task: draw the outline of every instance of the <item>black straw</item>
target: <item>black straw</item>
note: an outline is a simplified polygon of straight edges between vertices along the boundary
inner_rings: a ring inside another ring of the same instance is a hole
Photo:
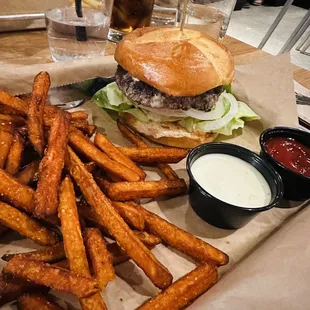
[[[86,27],[82,26],[76,26],[76,37],[78,41],[87,41],[87,36]],[[75,0],[75,3],[76,13],[79,18],[81,18],[83,17],[82,6],[82,1],[80,0]]]

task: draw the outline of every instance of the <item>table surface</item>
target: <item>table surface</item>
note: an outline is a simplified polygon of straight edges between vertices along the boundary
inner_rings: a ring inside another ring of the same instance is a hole
[[[47,37],[45,30],[39,30],[35,31],[24,31],[0,34],[0,66],[13,65],[26,65],[50,62],[52,61],[49,53]],[[226,35],[224,43],[230,50],[234,57],[236,64],[245,64],[268,55],[267,53],[252,46]],[[294,66],[294,79],[307,88],[310,89],[310,72],[300,67]],[[107,54],[112,54],[114,50],[114,45],[108,45]]]

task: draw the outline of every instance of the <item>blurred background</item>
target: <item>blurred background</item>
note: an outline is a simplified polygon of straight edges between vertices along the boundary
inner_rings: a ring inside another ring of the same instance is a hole
[[[227,32],[228,35],[251,45],[258,47],[270,27],[284,7],[286,0],[237,0]],[[7,1],[2,4],[0,24],[0,32],[11,31],[22,29],[32,29],[45,27],[44,15],[43,12],[50,8],[71,5],[75,1],[63,0],[44,1],[40,0],[14,0]],[[267,42],[261,48],[265,51],[274,55],[279,53],[293,32],[309,11],[310,7],[310,0],[294,0],[287,8],[287,10]],[[293,63],[306,69],[310,70],[310,47],[302,53],[295,49],[303,42],[305,43],[304,48],[308,44],[310,45],[310,27],[307,26],[301,37],[291,49],[291,55]],[[28,20],[23,20],[17,19],[13,24],[3,19],[3,16],[16,15],[27,13],[36,14]],[[217,2],[214,0],[204,0],[202,1]],[[178,0],[170,0],[172,3]],[[159,0],[155,2],[161,4]],[[310,21],[308,17],[308,26]],[[89,1],[97,1],[95,0],[86,0]]]
[[[235,11],[233,12],[229,27],[228,26],[227,34],[253,46],[257,47],[273,22],[283,8],[286,0],[252,0],[248,2],[247,0],[237,0]],[[295,0],[289,7],[286,13],[263,48],[264,51],[274,55],[278,54],[284,44],[310,8],[310,0]],[[304,34],[291,50],[291,55],[293,63],[310,71],[310,49],[308,49],[307,53],[303,54],[296,50],[296,48],[300,42],[306,39],[310,34],[310,27],[308,27]]]

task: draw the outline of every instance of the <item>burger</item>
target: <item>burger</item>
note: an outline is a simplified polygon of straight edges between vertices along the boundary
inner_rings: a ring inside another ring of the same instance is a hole
[[[232,56],[226,47],[208,36],[198,31],[186,29],[182,32],[176,28],[161,28],[149,27],[135,30],[121,40],[116,49],[115,56],[118,65],[115,75],[115,81],[97,92],[93,98],[96,103],[108,111],[116,113],[127,126],[154,142],[175,147],[191,148],[206,142],[212,142],[218,134],[231,135],[233,130],[244,126],[245,121],[260,118],[245,103],[237,101],[235,97],[231,94],[230,87],[234,74],[234,65]]]

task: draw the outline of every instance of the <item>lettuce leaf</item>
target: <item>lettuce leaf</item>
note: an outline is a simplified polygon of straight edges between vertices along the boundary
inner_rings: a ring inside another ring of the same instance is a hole
[[[224,86],[224,91],[225,89],[227,93],[233,94],[232,91],[232,85],[230,84],[228,85],[224,85],[223,88]]]
[[[225,126],[217,130],[216,132],[225,135],[229,136],[232,135],[232,131],[235,129],[242,128],[244,127],[245,121],[249,121],[256,120],[260,119],[260,118],[249,106],[244,103],[240,101],[238,101],[238,111],[235,117]]]
[[[96,92],[92,99],[97,105],[103,108],[112,110],[120,112],[123,111],[131,109],[132,105],[133,105],[131,101],[125,97],[119,89],[116,83],[114,82],[109,84],[105,87]]]
[[[129,113],[131,114],[140,121],[145,122],[153,121],[158,122],[177,122],[191,132],[194,131],[203,131],[206,124],[217,121],[221,123],[221,119],[208,121],[203,121],[192,117],[180,118],[163,115],[139,108],[135,107],[133,103],[127,98],[122,93],[115,82],[108,85],[97,92],[92,98],[95,103],[102,108],[118,112],[119,113]],[[212,131],[218,133],[229,136],[232,135],[233,129],[243,128],[246,121],[261,119],[249,106],[242,102],[238,101],[230,94],[231,90],[230,84],[227,89],[228,93],[223,93],[220,97],[224,104],[225,108],[225,112],[222,118],[229,112],[232,106],[234,106],[236,111],[236,105],[238,102],[238,109],[235,115],[227,124],[220,128]]]
[[[234,129],[243,128],[246,120],[247,121],[257,120],[261,118],[250,108],[246,104],[242,102],[238,101],[238,111],[234,118],[224,126],[220,128],[212,131],[217,133],[229,136],[232,135],[232,132]],[[198,130],[199,131],[203,131],[203,126],[209,121],[200,121],[196,119],[191,118],[187,118],[180,121],[179,124],[184,127],[190,132]],[[224,107],[227,109],[227,106]]]

